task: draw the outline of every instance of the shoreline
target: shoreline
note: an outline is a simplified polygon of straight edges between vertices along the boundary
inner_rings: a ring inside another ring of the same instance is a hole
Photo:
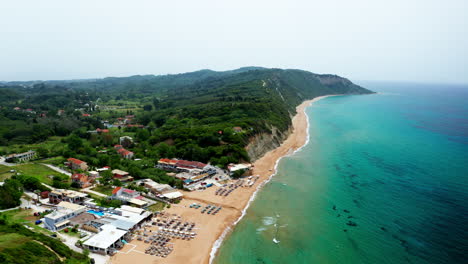
[[[277,171],[277,167],[281,159],[296,153],[309,143],[309,117],[305,110],[315,102],[322,99],[333,95],[326,95],[302,102],[296,109],[296,114],[292,120],[293,131],[280,146],[266,153],[259,159],[253,163],[252,175],[259,175],[259,179],[251,188],[240,188],[227,197],[215,196],[215,187],[203,191],[183,192],[184,198],[180,204],[175,204],[163,212],[177,214],[188,220],[193,221],[199,226],[198,234],[194,241],[174,240],[174,252],[164,259],[140,253],[149,245],[138,243],[141,241],[132,241],[122,249],[122,253],[117,254],[110,259],[112,263],[121,264],[130,263],[136,261],[143,263],[199,263],[212,264],[218,251],[224,240],[230,233],[238,222],[245,216],[248,209],[262,187],[270,181]],[[217,216],[200,214],[200,210],[189,208],[191,203],[214,204],[224,207]]]

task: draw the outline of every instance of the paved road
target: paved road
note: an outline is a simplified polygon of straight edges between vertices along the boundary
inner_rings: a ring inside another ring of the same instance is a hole
[[[80,191],[93,194],[97,195],[101,197],[107,197],[107,195],[91,190],[92,187],[93,189],[93,186],[86,188],[80,190]]]
[[[50,164],[40,163],[41,164],[46,166],[60,173],[64,174],[68,176],[72,176],[72,174],[71,173],[60,168],[56,166]]]
[[[15,166],[18,164],[5,162],[5,158],[4,157],[0,157],[0,164],[2,165],[9,166],[12,167],[10,166]]]

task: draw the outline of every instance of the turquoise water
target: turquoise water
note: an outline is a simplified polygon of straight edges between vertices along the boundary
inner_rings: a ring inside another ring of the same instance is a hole
[[[332,97],[321,100],[308,109],[311,136],[309,144],[293,156],[282,159],[278,167],[278,173],[260,192],[246,214],[220,248],[214,263],[415,263],[467,263],[468,239],[468,87],[444,85],[430,85],[375,83],[362,83],[364,87],[383,93],[373,95]],[[273,238],[281,242],[274,243]]]
[[[90,213],[100,216],[104,216],[104,213],[100,211],[90,210],[86,211],[89,213]]]

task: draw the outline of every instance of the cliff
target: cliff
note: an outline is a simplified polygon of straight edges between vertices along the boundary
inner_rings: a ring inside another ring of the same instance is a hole
[[[288,137],[291,132],[291,129],[282,132],[276,128],[272,127],[272,133],[261,133],[254,136],[250,138],[250,143],[246,146],[246,150],[252,162],[258,159],[268,152],[280,146],[283,141]]]

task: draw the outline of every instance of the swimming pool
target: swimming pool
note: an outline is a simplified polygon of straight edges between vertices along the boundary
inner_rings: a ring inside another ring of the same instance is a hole
[[[86,212],[90,213],[100,216],[104,216],[104,213],[101,211],[89,210]]]

